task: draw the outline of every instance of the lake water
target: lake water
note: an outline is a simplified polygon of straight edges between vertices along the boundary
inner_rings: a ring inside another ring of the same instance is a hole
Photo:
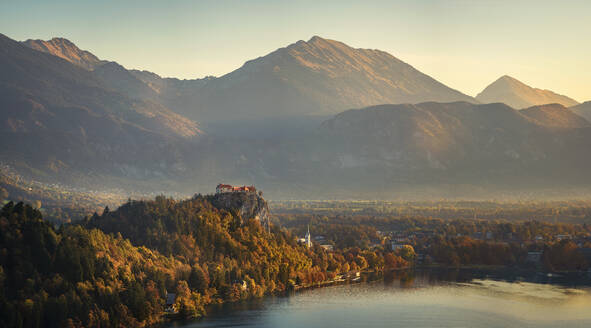
[[[269,297],[257,300],[211,308],[211,313],[208,318],[190,323],[173,323],[171,327],[320,327],[534,327],[591,327],[591,290],[586,276],[569,277],[534,275],[525,278],[515,274],[466,271],[440,271],[404,272],[392,273],[377,281],[335,286],[303,291],[284,297]]]

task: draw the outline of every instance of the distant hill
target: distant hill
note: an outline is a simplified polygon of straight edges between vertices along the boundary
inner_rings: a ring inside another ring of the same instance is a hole
[[[499,102],[504,103],[516,109],[520,109],[538,105],[557,103],[567,107],[573,106],[578,104],[578,102],[566,96],[555,93],[549,90],[544,90],[531,87],[509,76],[504,75],[487,87],[480,93],[476,96],[476,100],[482,103],[492,103]]]
[[[591,127],[591,123],[583,117],[559,104],[550,104],[546,105],[534,106],[520,111],[520,113],[532,119],[537,124],[543,126],[554,128],[573,129],[580,128]]]
[[[280,199],[361,199],[378,198],[423,199],[431,197],[492,197],[500,191],[519,190],[524,192],[582,187],[591,182],[587,167],[591,164],[591,128],[589,122],[560,105],[539,106],[523,110],[516,110],[504,104],[473,104],[465,102],[442,103],[429,102],[416,104],[381,105],[346,111],[333,116],[308,133],[296,137],[255,140],[247,138],[223,140],[215,140],[199,151],[208,154],[207,160],[198,166],[202,171],[207,167],[210,173],[202,177],[204,170],[185,181],[201,181],[212,178],[211,185],[221,179],[235,183],[253,184]]]
[[[290,192],[317,198],[330,197],[341,198],[396,197],[405,192],[407,197],[422,197],[426,195],[443,195],[449,186],[458,186],[454,190],[465,196],[469,186],[477,186],[483,195],[491,195],[496,189],[531,188],[571,185],[580,185],[584,181],[591,182],[584,167],[591,163],[591,154],[587,149],[591,144],[591,128],[589,122],[558,105],[542,106],[519,111],[500,103],[480,105],[465,102],[443,103],[428,102],[419,104],[382,105],[343,112],[326,121],[313,133],[300,140],[274,144],[265,143],[260,149],[237,142],[232,150],[220,151],[221,163],[234,163],[235,171],[251,177],[266,190],[290,198]],[[237,152],[235,159],[231,161],[231,152]]]
[[[495,162],[500,165],[517,159],[534,158],[538,156],[541,144],[533,136],[540,133],[540,126],[527,116],[503,104],[477,105],[464,102],[448,103],[431,103],[411,105],[381,105],[358,110],[346,111],[323,123],[320,132],[324,140],[330,140],[329,146],[322,151],[334,157],[335,163],[342,168],[369,167],[408,169],[432,169],[445,170],[469,163],[478,167],[475,162],[488,166]]]
[[[588,101],[569,108],[571,110],[578,115],[579,115],[585,118],[589,121],[591,121],[591,101]]]

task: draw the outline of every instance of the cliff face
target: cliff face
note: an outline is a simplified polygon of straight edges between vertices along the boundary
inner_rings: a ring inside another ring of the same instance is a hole
[[[270,216],[269,208],[266,200],[256,193],[252,192],[242,193],[244,192],[237,192],[235,193],[226,193],[216,194],[212,196],[211,203],[218,208],[236,212],[240,216],[242,223],[243,223],[250,219],[254,219],[259,221],[261,225],[267,227],[269,222]]]

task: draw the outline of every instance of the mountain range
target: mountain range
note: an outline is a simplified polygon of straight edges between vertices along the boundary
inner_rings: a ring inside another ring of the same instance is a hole
[[[274,117],[295,117],[305,115],[331,115],[347,109],[386,103],[415,103],[429,101],[447,102],[452,101],[476,102],[473,98],[448,87],[383,51],[366,49],[356,49],[339,42],[314,36],[308,41],[300,41],[253,60],[248,61],[239,69],[218,78],[211,77],[193,80],[164,79],[151,72],[132,70],[127,72],[119,65],[100,60],[88,52],[79,49],[67,40],[55,38],[49,41],[27,40],[24,45],[64,58],[81,67],[94,71],[105,81],[130,95],[143,99],[160,99],[163,104],[194,120],[207,123],[232,119],[256,119]]]
[[[223,76],[189,80],[161,77],[151,72],[127,69],[115,62],[100,59],[65,39],[14,41],[0,34],[0,111],[3,125],[0,160],[33,177],[78,184],[85,179],[94,184],[122,180],[128,188],[161,188],[164,180],[175,188],[189,192],[208,190],[217,182],[253,183],[282,197],[337,197],[389,195],[392,190],[412,186],[420,189],[449,184],[474,185],[488,184],[510,188],[519,185],[555,185],[559,182],[585,184],[590,142],[589,106],[545,90],[535,89],[505,75],[474,98],[446,86],[387,53],[377,50],[352,48],[340,42],[317,37],[297,42],[245,63],[242,67]]]
[[[505,188],[577,185],[590,182],[586,167],[590,162],[591,123],[561,105],[546,105],[517,110],[503,104],[474,104],[466,102],[442,103],[428,102],[419,104],[381,105],[346,111],[322,123],[319,129],[304,141],[270,149],[271,156],[257,155],[258,167],[275,168],[279,171],[268,170],[259,175],[281,180],[291,176],[290,187],[305,189],[311,185],[327,186],[325,193],[345,197],[352,194],[350,190],[358,190],[357,196],[371,193],[375,198],[393,193],[400,195],[411,189],[424,192],[436,186],[449,189],[437,192],[437,196],[449,195],[451,186],[459,191],[460,186],[476,185],[496,190]],[[308,189],[305,194],[322,197],[324,193]],[[254,162],[255,158],[244,153],[243,163]],[[286,160],[277,163],[277,158]]]

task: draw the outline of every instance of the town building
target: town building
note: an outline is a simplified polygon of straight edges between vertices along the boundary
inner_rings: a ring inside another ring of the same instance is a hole
[[[412,247],[411,245],[407,244],[397,243],[396,241],[392,241],[391,243],[391,247],[393,251],[404,248],[408,246]]]
[[[170,313],[176,313],[175,300],[176,302],[176,294],[174,293],[166,293],[166,299],[165,312]]]
[[[326,237],[321,235],[317,235],[319,236],[315,236],[314,239],[315,241],[320,242],[324,242],[326,239]]]
[[[334,250],[334,246],[330,244],[322,244],[319,246],[323,248],[327,251],[332,251]]]
[[[566,234],[559,234],[555,236],[555,238],[557,241],[566,240],[570,240],[573,238],[570,235]]]

